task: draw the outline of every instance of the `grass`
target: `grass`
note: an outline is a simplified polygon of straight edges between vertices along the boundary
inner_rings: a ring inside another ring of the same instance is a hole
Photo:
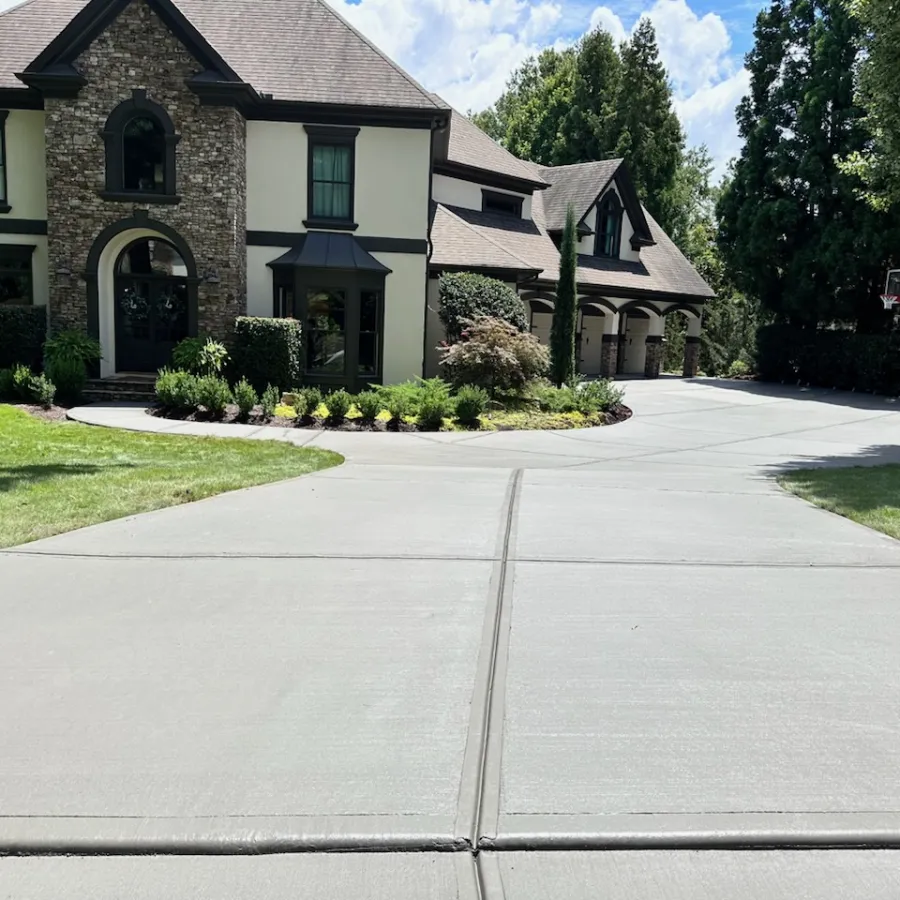
[[[66,423],[43,422],[18,409],[0,404],[0,547],[8,547],[125,516],[194,501],[235,489],[296,477],[341,463],[342,457],[328,451],[298,448],[282,442],[145,434]]]
[[[779,477],[779,482],[783,487],[811,503],[900,540],[900,464],[871,467],[803,470]]]

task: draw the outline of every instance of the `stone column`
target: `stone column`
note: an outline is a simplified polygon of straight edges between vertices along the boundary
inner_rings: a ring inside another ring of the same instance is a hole
[[[683,373],[683,377],[691,378],[696,377],[699,371],[700,353],[700,347],[701,317],[689,318],[684,354]]]
[[[650,322],[646,339],[646,349],[644,374],[646,378],[654,379],[659,377],[663,359],[665,319],[650,312]]]
[[[619,346],[619,316],[607,311],[604,315],[604,332],[602,338],[600,373],[601,378],[613,378],[617,374],[618,368]]]

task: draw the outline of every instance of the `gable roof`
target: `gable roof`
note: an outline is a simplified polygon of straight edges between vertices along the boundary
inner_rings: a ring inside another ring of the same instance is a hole
[[[257,94],[272,95],[272,100],[416,110],[436,113],[445,112],[420,85],[365,38],[323,0],[146,0],[204,67],[223,81],[249,85]],[[14,73],[63,71],[132,0],[29,0],[24,4],[0,15],[0,87],[22,87]]]
[[[443,137],[443,145],[439,162],[444,161],[457,170],[446,173],[462,176],[468,174],[475,180],[486,173],[509,179],[508,187],[529,193],[536,189],[545,189],[548,184],[530,164],[519,159],[491,138],[465,116],[450,106],[451,114],[449,125]],[[448,106],[437,94],[430,94],[433,101],[442,108]],[[488,183],[482,176],[482,183]]]

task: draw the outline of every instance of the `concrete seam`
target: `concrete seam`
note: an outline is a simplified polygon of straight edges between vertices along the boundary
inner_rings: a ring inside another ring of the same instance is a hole
[[[497,654],[503,601],[507,576],[507,560],[522,478],[523,469],[516,469],[511,474],[504,501],[495,557],[475,678],[475,685],[460,782],[455,833],[456,837],[465,837],[474,849],[477,839],[485,788],[485,773],[492,713],[492,706],[496,680]]]
[[[475,863],[481,900],[505,900],[505,890],[498,856],[494,854],[487,855],[479,852],[475,857]]]

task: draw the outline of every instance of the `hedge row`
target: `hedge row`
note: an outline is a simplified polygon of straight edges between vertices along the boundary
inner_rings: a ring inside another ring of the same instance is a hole
[[[867,335],[841,330],[810,330],[783,324],[761,326],[757,334],[757,369],[762,379],[895,395],[900,393],[900,332],[885,335]]]
[[[46,308],[42,306],[0,306],[0,369],[7,369],[19,364],[25,365],[38,372],[42,365],[42,349],[47,330]]]
[[[299,383],[301,371],[301,336],[300,323],[293,319],[279,319],[256,317],[240,317],[235,320],[234,341],[232,352],[233,367],[232,371],[237,378],[246,378],[257,392],[262,392],[270,384],[286,390]]]

